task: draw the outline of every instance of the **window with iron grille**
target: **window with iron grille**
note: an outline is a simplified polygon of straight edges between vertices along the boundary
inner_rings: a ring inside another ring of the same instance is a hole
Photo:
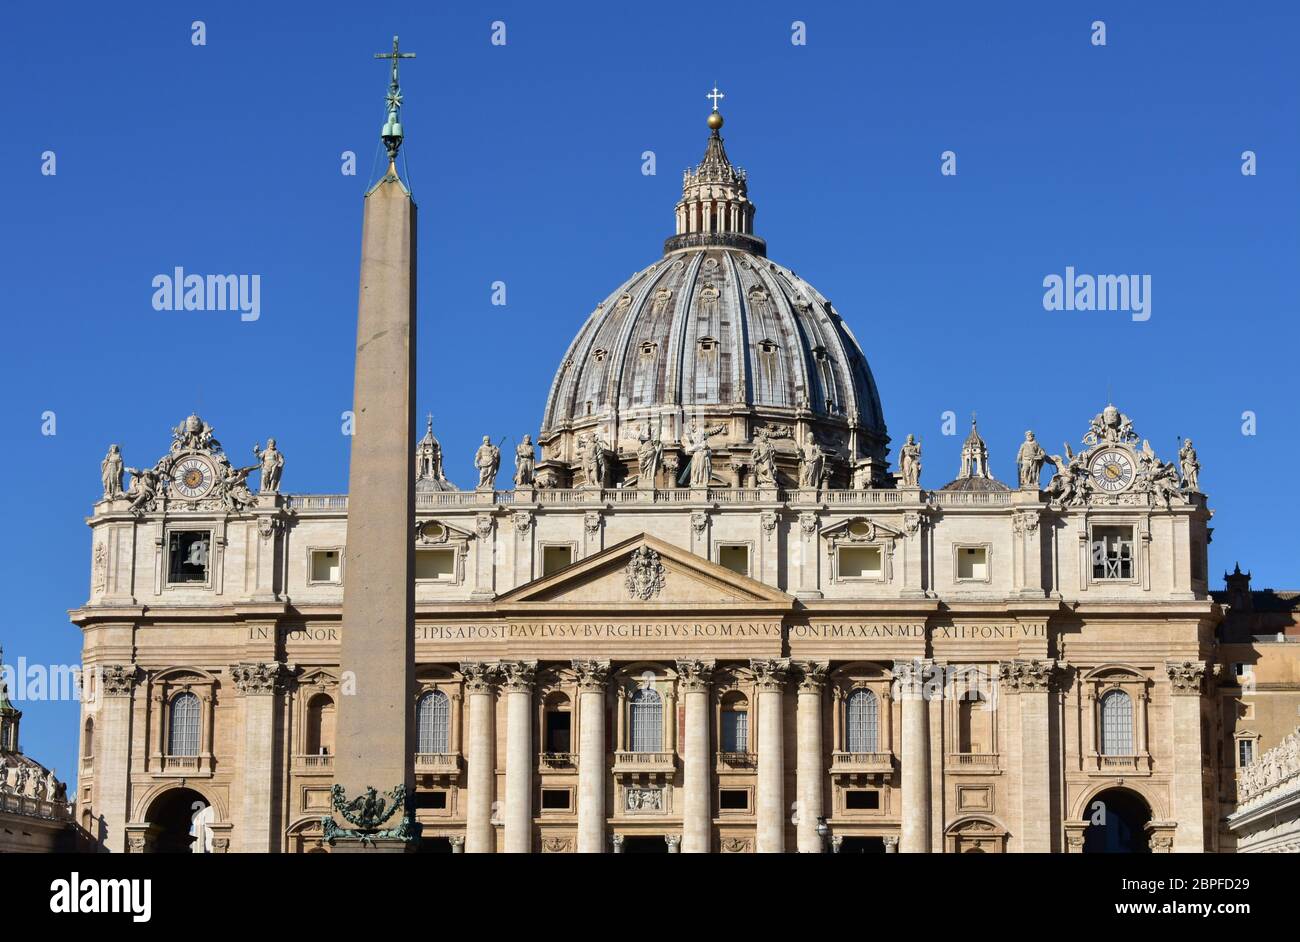
[[[1133,709],[1131,697],[1125,691],[1113,690],[1103,696],[1101,702],[1102,735],[1101,740],[1101,754],[1109,756],[1128,756],[1134,754],[1133,743]]]
[[[872,691],[865,689],[857,689],[849,697],[847,703],[846,742],[846,751],[853,753],[873,753],[877,751],[879,720],[878,700]]]
[[[172,699],[169,719],[168,756],[197,756],[199,752],[200,703],[196,695],[189,692],[182,692]]]
[[[1125,581],[1133,579],[1134,567],[1133,527],[1100,526],[1092,528],[1092,549],[1093,579],[1100,581]]]
[[[661,752],[663,740],[663,713],[661,696],[654,689],[646,687],[636,690],[630,698],[629,723],[628,731],[631,752]]]
[[[423,754],[444,754],[449,752],[449,700],[446,694],[439,690],[433,690],[421,697],[417,705],[417,752]]]
[[[748,753],[748,712],[744,709],[738,709],[733,705],[723,711],[721,715],[721,751],[725,753]]]

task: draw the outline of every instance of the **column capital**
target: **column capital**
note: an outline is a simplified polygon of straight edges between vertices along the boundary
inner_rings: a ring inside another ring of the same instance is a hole
[[[797,661],[792,664],[800,675],[799,686],[799,693],[815,693],[820,694],[827,680],[829,665],[828,661]]]
[[[911,697],[919,697],[924,694],[926,685],[933,676],[934,660],[925,658],[916,658],[909,660],[894,661],[893,674],[896,700]]]
[[[502,686],[509,692],[530,692],[534,683],[538,664],[536,660],[529,661],[512,661],[500,662],[498,666],[499,671],[503,678]]]
[[[286,670],[293,667],[276,661],[268,662],[248,662],[229,665],[230,674],[237,690],[242,695],[270,695],[276,693]]]
[[[886,835],[882,837],[887,853],[895,853],[897,852],[900,839],[898,835]]]
[[[1206,663],[1202,661],[1185,660],[1180,662],[1168,661],[1165,665],[1173,693],[1177,695],[1198,696],[1202,693],[1202,686],[1206,670]]]
[[[790,666],[789,658],[776,658],[774,659],[751,659],[750,664],[756,686],[759,691],[781,691],[787,678]]]
[[[120,665],[111,664],[99,666],[99,682],[103,695],[111,697],[129,697],[135,685],[139,680],[140,669],[134,664]]]
[[[686,692],[708,692],[712,673],[716,666],[716,661],[712,659],[678,659],[676,663],[681,687]]]
[[[485,662],[463,662],[459,664],[459,671],[463,676],[466,693],[482,693],[491,691],[496,671],[496,665]]]
[[[1050,688],[1053,677],[1057,669],[1057,661],[1050,659],[1017,659],[1010,661],[999,662],[999,678],[1003,687],[1010,692],[1047,692]]]
[[[575,659],[571,662],[579,690],[583,692],[603,692],[607,681],[610,669],[610,660],[585,660]]]

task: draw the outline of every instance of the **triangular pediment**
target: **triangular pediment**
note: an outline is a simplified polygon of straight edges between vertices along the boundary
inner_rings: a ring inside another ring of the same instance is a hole
[[[548,576],[533,581],[500,596],[497,607],[551,605],[609,608],[614,607],[672,608],[693,606],[786,609],[793,605],[793,597],[777,589],[737,573],[689,551],[644,533],[615,545]]]

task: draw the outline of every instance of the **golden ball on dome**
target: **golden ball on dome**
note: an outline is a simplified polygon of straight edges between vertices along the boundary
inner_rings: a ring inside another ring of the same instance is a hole
[[[713,130],[719,130],[724,124],[723,116],[716,110],[711,112],[707,121],[709,128]]]

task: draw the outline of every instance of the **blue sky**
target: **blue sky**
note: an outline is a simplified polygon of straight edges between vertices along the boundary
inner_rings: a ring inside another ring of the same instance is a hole
[[[433,414],[451,478],[465,487],[478,437],[536,434],[551,376],[584,316],[621,281],[659,256],[685,168],[703,153],[709,87],[721,86],[729,155],[749,171],[757,228],[772,257],[814,283],[846,317],[872,364],[894,441],[913,431],[924,443],[928,485],[953,477],[969,412],[977,411],[997,477],[1014,481],[1013,455],[1026,427],[1054,449],[1079,437],[1110,395],[1163,457],[1173,459],[1179,435],[1195,439],[1214,516],[1211,575],[1242,561],[1259,586],[1300,587],[1294,547],[1300,504],[1288,498],[1287,472],[1300,462],[1293,380],[1298,316],[1300,15],[1293,3],[751,3],[707,11],[695,4],[390,4],[205,2],[12,6],[0,44],[3,274],[8,342],[0,350],[0,457],[12,480],[0,557],[8,612],[0,631],[7,661],[77,664],[81,637],[65,615],[88,596],[91,542],[84,520],[99,492],[99,463],[110,441],[120,443],[128,464],[152,464],[169,445],[169,429],[196,408],[235,455],[274,435],[288,458],[283,487],[294,492],[344,492],[350,440],[340,434],[340,414],[350,406],[362,195],[375,153],[387,73],[373,58],[397,33],[418,58],[403,70],[405,151],[420,211],[420,405]],[[152,310],[150,279],[179,265],[192,272],[260,274],[262,316]],[[1066,270],[1151,275],[1153,316],[1044,310],[1042,280]],[[25,750],[72,777],[77,705],[26,704]],[[342,151],[357,153],[358,176],[340,174]],[[942,151],[957,153],[957,176],[940,175]],[[1258,175],[1242,176],[1242,151],[1257,152]],[[490,44],[492,20],[506,22],[506,46]],[[1091,45],[1092,21],[1106,22],[1107,46]],[[939,434],[946,410],[959,416],[957,436]],[[791,44],[792,21],[806,23],[807,46]],[[656,152],[658,174],[642,175],[642,151]],[[205,22],[207,45],[190,44],[194,19]],[[507,283],[507,306],[490,304],[496,280]],[[41,175],[44,151],[56,153],[56,176]],[[1257,415],[1257,435],[1242,435],[1244,411]],[[42,435],[44,412],[55,412],[57,435]]]

